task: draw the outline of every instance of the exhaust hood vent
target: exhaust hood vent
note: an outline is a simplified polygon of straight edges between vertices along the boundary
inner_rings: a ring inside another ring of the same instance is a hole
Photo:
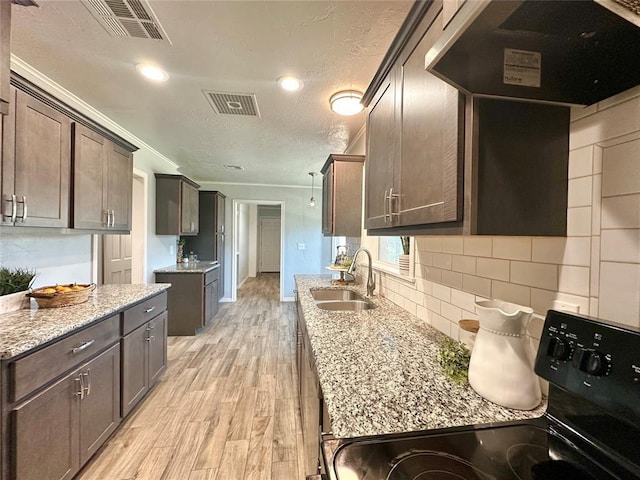
[[[259,111],[256,98],[254,94],[220,92],[208,91],[203,91],[214,111],[218,114],[253,116],[260,117]]]
[[[591,105],[640,84],[640,26],[640,18],[634,12],[640,5],[638,0],[497,0],[480,2],[466,1],[425,58],[425,67],[434,74],[467,93],[482,97],[497,97],[571,105]]]
[[[171,43],[164,30],[155,16],[150,6],[146,0],[85,0],[84,3],[91,13],[112,36],[120,38],[132,37],[159,40]]]

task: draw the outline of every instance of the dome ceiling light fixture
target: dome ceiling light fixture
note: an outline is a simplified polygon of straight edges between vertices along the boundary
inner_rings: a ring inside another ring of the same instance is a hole
[[[316,202],[314,198],[314,186],[315,176],[318,175],[316,172],[309,172],[308,174],[310,175],[312,179],[311,190],[311,196],[308,205],[311,209],[316,207]]]
[[[291,75],[285,75],[277,78],[277,83],[282,89],[286,91],[293,92],[300,91],[304,85],[302,81],[296,77]]]
[[[361,112],[364,108],[361,102],[363,94],[361,92],[354,90],[344,90],[336,93],[331,96],[330,101],[331,110],[340,115],[347,116],[354,115]]]
[[[161,68],[155,65],[147,63],[140,63],[135,65],[136,71],[146,78],[152,81],[160,83],[161,82],[167,81],[169,77],[168,73]]]

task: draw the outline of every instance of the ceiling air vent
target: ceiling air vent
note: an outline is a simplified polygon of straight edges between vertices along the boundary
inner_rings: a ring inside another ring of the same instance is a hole
[[[171,42],[153,12],[147,0],[83,0],[85,5],[93,15],[112,36],[122,38],[126,37],[145,38]]]
[[[254,116],[260,117],[256,98],[254,94],[233,93],[224,92],[204,91],[204,93],[215,112],[219,114]]]

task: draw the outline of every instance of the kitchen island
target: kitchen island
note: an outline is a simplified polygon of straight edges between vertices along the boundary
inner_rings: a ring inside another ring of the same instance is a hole
[[[295,275],[299,305],[314,358],[323,399],[330,418],[333,436],[337,438],[375,435],[539,417],[545,412],[545,402],[532,411],[519,411],[498,406],[480,396],[468,385],[456,385],[443,375],[439,362],[439,352],[445,335],[383,297],[375,296],[371,299],[377,308],[357,312],[320,310],[310,294],[311,289],[332,288],[330,275]],[[365,295],[365,289],[360,285],[347,287]],[[495,365],[500,369],[507,366]]]

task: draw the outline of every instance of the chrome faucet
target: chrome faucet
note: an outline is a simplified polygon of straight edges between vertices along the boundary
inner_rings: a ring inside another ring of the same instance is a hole
[[[366,287],[367,291],[367,297],[372,296],[376,286],[373,276],[372,263],[372,257],[370,252],[366,248],[360,247],[355,253],[352,258],[352,262],[347,271],[348,274],[353,276],[353,272],[355,268],[358,255],[362,250],[367,254],[368,258],[368,274]]]

